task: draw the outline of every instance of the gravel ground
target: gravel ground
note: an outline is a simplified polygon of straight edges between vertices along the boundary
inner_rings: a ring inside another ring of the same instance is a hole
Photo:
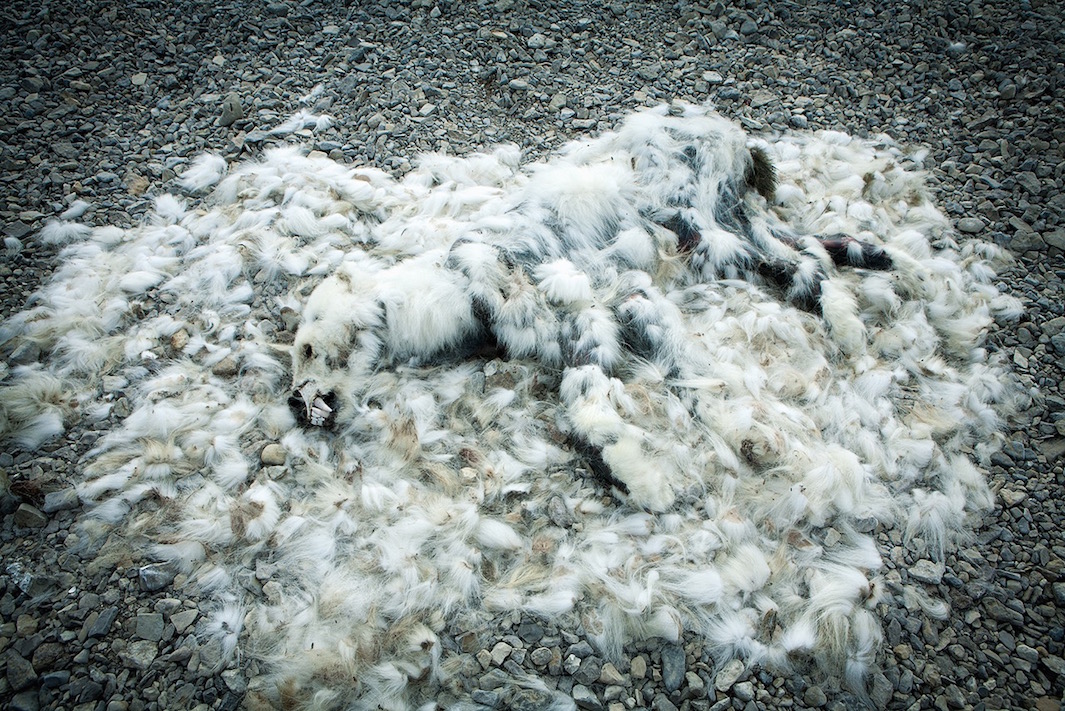
[[[871,705],[894,709],[1061,709],[1065,681],[1065,459],[1065,367],[1065,106],[1065,6],[1040,1],[879,3],[850,2],[702,3],[408,0],[353,3],[221,1],[129,2],[13,1],[0,8],[0,218],[8,252],[0,254],[0,316],[17,312],[55,264],[56,251],[33,240],[42,224],[80,198],[92,203],[84,221],[133,226],[189,159],[208,148],[235,160],[276,140],[267,131],[301,108],[335,115],[334,128],[295,136],[339,160],[403,172],[420,150],[461,152],[508,140],[537,157],[571,138],[608,129],[633,108],[668,100],[709,101],[753,132],[830,128],[928,147],[937,166],[929,178],[939,203],[963,232],[1006,245],[1018,256],[1000,287],[1023,299],[1029,311],[1017,326],[992,334],[991,347],[1008,351],[1025,385],[1039,390],[1030,409],[1009,426],[1008,443],[991,472],[1000,500],[969,546],[948,557],[944,570],[915,565],[895,532],[879,536],[889,579],[916,579],[952,606],[949,620],[930,620],[914,599],[881,604],[886,639],[871,686]],[[77,426],[38,453],[0,450],[0,559],[0,705],[13,709],[63,708],[85,710],[263,707],[254,660],[243,659],[218,672],[209,648],[197,645],[198,601],[183,586],[118,545],[84,552],[74,531],[80,505],[70,486],[96,433]],[[605,664],[579,633],[514,615],[485,630],[449,630],[450,681],[440,700],[469,699],[490,708],[540,709],[536,691],[517,692],[508,680],[530,671],[586,709],[692,709],[851,708],[855,701],[836,681],[798,673],[787,678],[733,666],[717,671],[696,637],[677,645],[643,644],[619,664]],[[3,354],[10,360],[32,360],[36,354]]]

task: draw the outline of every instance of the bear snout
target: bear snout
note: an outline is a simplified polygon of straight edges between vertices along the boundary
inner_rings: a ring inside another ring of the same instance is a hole
[[[338,398],[333,391],[321,392],[315,382],[307,382],[292,391],[288,401],[289,406],[299,422],[305,426],[329,428],[335,424],[338,405]]]

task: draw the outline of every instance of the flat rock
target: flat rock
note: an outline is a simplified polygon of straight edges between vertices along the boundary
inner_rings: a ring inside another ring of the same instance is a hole
[[[1000,490],[999,495],[1006,507],[1011,508],[1021,503],[1027,498],[1028,494],[1022,491],[1018,491],[1010,488],[1004,488]]]
[[[88,631],[88,637],[92,638],[105,636],[110,631],[111,627],[118,615],[118,608],[115,606],[111,606],[101,611],[91,626]]]
[[[58,511],[68,510],[76,508],[80,503],[78,495],[74,488],[70,487],[64,489],[46,494],[44,500],[43,509],[44,513],[50,514]]]
[[[123,662],[129,667],[142,670],[147,669],[155,659],[158,654],[158,647],[155,642],[146,640],[138,640],[129,644],[127,648],[120,656]]]
[[[579,708],[589,711],[603,711],[604,707],[602,703],[594,693],[587,687],[581,684],[576,684],[573,688],[571,694],[573,700]]]
[[[963,233],[974,234],[981,232],[984,228],[984,224],[979,218],[969,217],[959,219],[957,225],[957,229]]]
[[[934,562],[923,559],[918,561],[908,569],[909,576],[921,582],[932,584],[939,584],[942,580],[944,572],[944,564],[940,562]]]
[[[226,127],[245,117],[239,94],[230,93],[222,100],[220,108],[220,114],[218,120],[220,126]]]
[[[602,666],[600,671],[599,682],[605,685],[609,685],[628,686],[628,680],[622,675],[612,663],[608,662]]]
[[[1065,250],[1065,229],[1060,229],[1060,228],[1042,234],[1042,239],[1047,245],[1061,250]]]
[[[176,576],[176,572],[169,564],[163,563],[159,563],[142,566],[138,572],[138,578],[140,585],[143,590],[151,592],[159,590],[170,584]]]
[[[1042,658],[1043,665],[1055,675],[1059,677],[1065,676],[1065,659],[1059,656],[1051,655]]]
[[[199,615],[199,611],[194,609],[180,611],[170,616],[170,621],[174,626],[178,634],[183,633],[196,620]]]
[[[284,464],[286,460],[286,451],[280,444],[272,443],[264,447],[260,455],[260,460],[264,465],[271,466],[279,466]]]
[[[1021,628],[1024,623],[1024,616],[1019,612],[1007,606],[1001,601],[996,598],[989,597],[985,599],[984,604],[985,609],[991,618],[1000,622],[1005,622]]]
[[[683,648],[678,644],[668,644],[663,647],[661,654],[662,660],[662,679],[663,685],[668,692],[676,691],[682,686],[686,669],[686,656]]]
[[[151,613],[142,613],[137,615],[135,633],[140,639],[158,642],[162,638],[164,627],[164,623],[163,614],[156,612]]]
[[[716,674],[714,680],[714,688],[720,692],[725,692],[731,689],[745,669],[743,662],[734,658],[726,664]]]
[[[30,662],[16,652],[12,651],[7,658],[6,671],[7,681],[13,691],[20,691],[30,686],[36,682],[38,678],[37,673]]]
[[[15,525],[24,528],[39,528],[45,526],[48,521],[47,516],[37,508],[25,503],[23,503],[18,506],[13,516]]]
[[[820,687],[815,685],[806,689],[803,696],[803,700],[806,705],[810,707],[817,708],[826,705],[828,701],[826,693]]]
[[[492,663],[500,667],[514,649],[510,644],[500,641],[490,651]]]

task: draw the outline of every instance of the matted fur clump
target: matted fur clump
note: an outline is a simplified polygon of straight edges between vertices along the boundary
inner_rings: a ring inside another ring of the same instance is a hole
[[[163,194],[149,223],[132,230],[55,223],[41,237],[66,244],[53,279],[2,330],[5,349],[39,346],[41,364],[10,368],[0,393],[0,428],[31,449],[79,417],[110,428],[81,464],[86,529],[151,543],[150,556],[176,567],[218,603],[203,634],[262,662],[271,683],[252,691],[271,701],[312,707],[407,708],[438,699],[454,647],[437,638],[447,626],[475,629],[494,614],[513,609],[581,626],[609,658],[635,639],[702,634],[719,664],[734,658],[782,669],[811,660],[859,688],[881,640],[875,605],[886,595],[907,592],[896,577],[884,579],[872,530],[896,526],[923,555],[939,558],[993,501],[981,468],[998,445],[999,417],[1011,398],[1004,367],[980,345],[995,315],[1016,316],[1018,305],[993,286],[994,246],[955,242],[948,221],[930,204],[916,157],[891,144],[826,133],[753,140],[715,114],[693,107],[665,107],[632,115],[613,133],[570,144],[547,162],[524,165],[512,146],[463,158],[428,155],[403,180],[284,147],[237,166],[203,156],[183,176],[189,191],[211,193],[193,203]]]

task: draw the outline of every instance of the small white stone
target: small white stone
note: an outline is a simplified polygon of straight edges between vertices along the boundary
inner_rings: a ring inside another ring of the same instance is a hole
[[[513,650],[513,647],[505,642],[500,642],[495,645],[491,651],[491,662],[500,667],[509,656]]]

